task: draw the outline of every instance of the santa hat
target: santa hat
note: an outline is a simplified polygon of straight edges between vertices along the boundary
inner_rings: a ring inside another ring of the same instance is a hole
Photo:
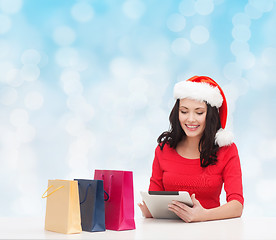
[[[204,76],[195,76],[185,81],[182,81],[176,84],[174,88],[174,99],[180,99],[187,98],[201,101],[205,101],[213,107],[217,107],[218,108],[221,124],[221,128],[217,132],[215,138],[215,143],[220,147],[230,145],[233,141],[233,134],[225,129],[227,117],[227,104],[225,96],[220,86],[212,79],[208,77]]]

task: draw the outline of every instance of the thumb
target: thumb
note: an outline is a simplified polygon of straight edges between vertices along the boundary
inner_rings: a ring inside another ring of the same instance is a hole
[[[200,205],[199,201],[196,199],[195,194],[192,194],[191,197],[191,199],[194,205]]]

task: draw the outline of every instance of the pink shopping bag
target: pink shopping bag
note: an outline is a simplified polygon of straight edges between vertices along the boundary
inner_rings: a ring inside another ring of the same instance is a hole
[[[101,170],[100,170],[95,170],[94,179],[97,180],[104,180],[104,190],[109,194],[109,199],[105,203],[105,219],[106,229],[119,231],[122,230],[128,230],[135,229],[134,212],[134,204],[133,181],[133,173],[130,171]]]

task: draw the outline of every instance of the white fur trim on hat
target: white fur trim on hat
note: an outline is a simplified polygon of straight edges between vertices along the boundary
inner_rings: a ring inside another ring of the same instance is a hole
[[[218,88],[219,87],[214,87],[207,83],[201,82],[197,82],[181,81],[183,82],[176,83],[174,89],[174,97],[175,99],[179,99],[188,98],[201,101],[205,101],[211,105],[212,107],[215,106],[218,108],[222,105],[223,99]]]
[[[232,132],[228,131],[224,129],[220,128],[217,132],[215,138],[215,143],[220,147],[231,145],[233,142],[233,137],[234,139]]]

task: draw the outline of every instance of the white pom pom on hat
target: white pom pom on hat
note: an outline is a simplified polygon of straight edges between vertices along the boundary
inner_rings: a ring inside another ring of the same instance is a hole
[[[225,96],[223,91],[219,85],[215,81],[209,77],[205,76],[195,76],[187,80],[179,82],[175,84],[174,89],[174,99],[180,99],[187,98],[196,100],[201,101],[205,101],[209,104],[214,107],[214,106],[218,108],[221,124],[221,129],[218,130],[215,137],[215,143],[220,147],[230,145],[233,143],[233,134],[225,129],[227,117],[227,104]]]

